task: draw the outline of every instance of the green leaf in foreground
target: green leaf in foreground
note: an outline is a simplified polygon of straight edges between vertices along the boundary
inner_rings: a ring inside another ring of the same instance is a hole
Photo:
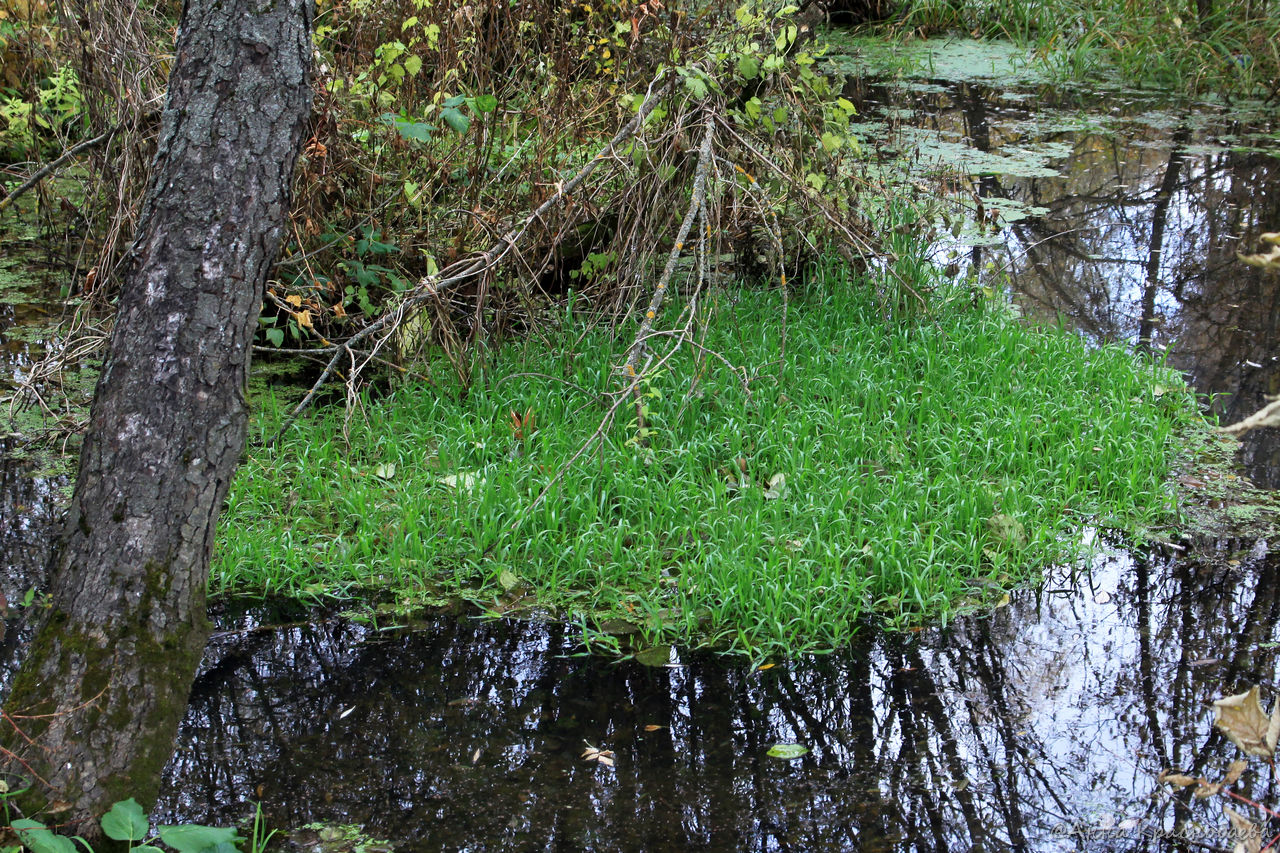
[[[41,823],[30,819],[20,819],[12,822],[11,826],[17,833],[22,843],[32,853],[76,853],[76,848],[70,839],[56,835]]]
[[[795,744],[779,743],[771,747],[766,753],[772,757],[790,760],[799,758],[809,753],[809,749],[803,745]]]
[[[234,850],[234,844],[241,840],[234,828],[219,828],[196,825],[182,825],[180,826],[160,826],[159,831],[160,840],[180,853],[208,853],[212,850],[218,850],[224,846]]]
[[[121,841],[140,841],[145,838],[149,828],[149,823],[140,805],[132,798],[115,803],[112,807],[101,819],[102,831],[111,839]]]
[[[440,114],[441,118],[455,131],[460,134],[466,133],[470,125],[470,119],[464,114],[455,108],[450,107],[442,110]]]

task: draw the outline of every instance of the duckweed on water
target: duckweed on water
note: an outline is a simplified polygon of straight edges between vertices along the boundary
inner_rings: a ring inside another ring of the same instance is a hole
[[[1026,329],[1002,305],[964,295],[925,316],[887,321],[868,283],[830,275],[791,300],[784,358],[780,362],[782,301],[778,292],[723,293],[698,347],[687,347],[643,384],[647,414],[642,428],[628,403],[600,442],[555,479],[602,422],[628,339],[579,330],[569,318],[551,343],[508,347],[494,355],[465,394],[445,369],[366,404],[344,433],[341,413],[318,413],[291,428],[277,449],[252,449],[234,484],[215,553],[214,591],[295,595],[379,591],[404,602],[442,593],[466,597],[495,612],[515,603],[572,618],[628,620],[647,642],[707,642],[757,654],[836,648],[847,641],[860,615],[872,610],[897,623],[943,616],[1080,549],[1082,528],[1102,525],[1137,531],[1169,520],[1173,503],[1167,475],[1180,431],[1197,428],[1194,401],[1179,379],[1116,348],[1093,348],[1066,331]],[[257,416],[265,436],[281,414],[267,402]]]

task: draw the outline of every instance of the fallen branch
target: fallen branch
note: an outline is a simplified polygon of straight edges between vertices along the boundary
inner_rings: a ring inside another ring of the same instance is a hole
[[[697,216],[705,207],[707,177],[713,161],[714,120],[708,116],[700,148],[690,202],[661,276],[658,281],[623,369],[634,390],[638,381],[637,368],[645,353],[646,342],[663,301],[688,235]]]
[[[1239,436],[1247,433],[1255,429],[1280,426],[1280,396],[1269,398],[1269,404],[1259,411],[1235,424],[1219,428],[1219,431],[1226,434]]]
[[[38,170],[25,182],[4,197],[0,199],[0,214],[9,207],[22,195],[37,184],[45,177],[81,153],[109,140],[119,129],[118,125],[94,138],[81,142],[69,149],[56,159]]]
[[[385,313],[344,342],[315,349],[313,353],[332,353],[332,357],[316,381],[304,397],[290,413],[267,445],[274,445],[310,404],[332,374],[345,353],[350,354],[352,345],[384,330],[389,336],[406,316],[428,302],[440,300],[448,290],[492,269],[512,250],[534,222],[540,220],[555,207],[562,204],[607,159],[635,135],[658,104],[672,89],[673,83],[664,72],[652,81],[646,98],[630,121],[586,164],[568,180],[560,184],[552,195],[511,229],[506,232],[486,251],[457,261],[434,275],[424,277],[394,309]],[[376,352],[386,340],[386,335],[372,347]]]

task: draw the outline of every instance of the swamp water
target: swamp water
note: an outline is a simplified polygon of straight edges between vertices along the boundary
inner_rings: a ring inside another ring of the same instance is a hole
[[[676,653],[658,668],[583,657],[575,628],[438,615],[386,631],[340,618],[290,625],[291,614],[254,610],[224,613],[199,674],[155,818],[230,823],[246,818],[258,801],[275,826],[326,823],[289,836],[301,849],[352,850],[358,844],[334,824],[356,824],[401,850],[1139,850],[1232,848],[1217,797],[1203,803],[1155,778],[1166,767],[1218,780],[1239,753],[1213,726],[1209,701],[1260,684],[1275,689],[1280,632],[1280,559],[1262,541],[1224,540],[1194,561],[1173,548],[1138,554],[1104,544],[1088,566],[1052,571],[1041,589],[1016,591],[996,610],[908,634],[863,630],[855,647],[836,655],[795,659],[763,670],[707,653]],[[1280,230],[1280,162],[1275,119],[1241,119],[1213,104],[1170,105],[1147,96],[1113,92],[1083,111],[1068,94],[1047,98],[1035,79],[993,84],[970,75],[960,82],[928,79],[850,90],[862,112],[864,146],[917,150],[918,183],[935,186],[941,164],[958,202],[1000,214],[1000,226],[960,234],[951,247],[961,275],[972,269],[991,287],[1009,278],[1026,313],[1071,325],[1093,337],[1164,349],[1227,422],[1253,411],[1280,389],[1278,276],[1266,277],[1234,258],[1261,231]],[[57,482],[31,479],[5,464],[0,503],[0,566],[39,565],[47,522],[58,512]],[[1242,456],[1252,478],[1273,488],[1280,483],[1280,443],[1273,430],[1249,437]],[[1256,759],[1234,789],[1261,800],[1268,796],[1267,767]],[[9,376],[26,357],[10,336],[3,350]],[[802,744],[809,752],[792,760],[767,754],[777,744]]]

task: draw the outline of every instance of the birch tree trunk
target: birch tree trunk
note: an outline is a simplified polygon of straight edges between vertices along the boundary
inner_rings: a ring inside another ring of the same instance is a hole
[[[70,803],[70,810],[50,818],[80,832],[94,832],[93,819],[117,800],[133,796],[145,805],[153,804],[208,634],[205,594],[215,523],[246,438],[245,391],[251,342],[267,276],[277,254],[289,208],[292,171],[310,112],[311,0],[188,0],[184,6],[152,179],[122,287],[116,324],[97,388],[68,520],[52,566],[52,601],[4,706],[3,769],[29,779],[39,800]]]

